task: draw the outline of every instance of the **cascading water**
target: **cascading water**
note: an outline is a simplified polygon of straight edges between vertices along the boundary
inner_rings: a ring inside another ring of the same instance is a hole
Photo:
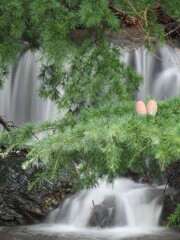
[[[47,220],[50,223],[60,223],[60,224],[73,226],[79,228],[83,228],[89,226],[93,216],[95,218],[95,226],[106,227],[123,227],[138,228],[157,227],[158,225],[162,207],[163,189],[159,189],[156,187],[149,186],[148,184],[144,184],[136,183],[131,180],[127,179],[120,179],[115,181],[113,185],[108,185],[104,182],[100,183],[99,187],[88,190],[83,190],[76,194],[76,195],[66,199],[62,207],[55,209],[57,210],[52,211]]]
[[[6,80],[5,84],[4,89],[0,91],[0,115],[5,117],[6,121],[13,121],[14,124],[17,125],[28,122],[32,122],[43,121],[53,119],[56,117],[57,110],[55,105],[52,101],[48,100],[44,101],[43,99],[38,96],[37,92],[39,84],[38,77],[40,73],[41,63],[39,59],[40,57],[37,53],[33,53],[28,49],[20,58],[18,65],[12,71],[9,78]]]
[[[31,232],[40,233],[44,236],[45,234],[60,236],[56,239],[64,239],[75,240],[79,239],[84,240],[101,239],[105,240],[114,239],[136,239],[150,240],[153,235],[155,240],[159,239],[167,240],[172,239],[177,240],[179,237],[171,238],[173,233],[172,233],[159,226],[158,227],[161,213],[164,194],[164,186],[158,187],[154,185],[150,186],[149,184],[136,183],[129,179],[122,178],[123,179],[116,179],[113,185],[107,185],[104,180],[100,182],[98,187],[87,190],[83,190],[68,198],[64,202],[64,203],[50,213],[46,220],[43,224],[36,225],[28,228]],[[166,235],[171,237],[164,238]]]
[[[158,100],[159,99],[170,98],[176,96],[180,96],[180,51],[172,48],[168,46],[161,48],[157,48],[156,52],[151,54],[147,52],[147,51],[143,45],[134,51],[130,53],[124,52],[124,61],[134,68],[137,72],[143,75],[144,79],[143,83],[140,87],[138,92],[136,95],[136,100],[144,100],[148,96],[153,97]]]
[[[0,116],[5,116],[6,121],[13,121],[15,125],[18,125],[26,122],[37,121],[42,121],[56,118],[57,110],[54,103],[49,100],[45,101],[38,97],[37,91],[39,83],[38,78],[40,71],[41,64],[37,53],[34,54],[28,49],[21,57],[18,65],[11,73],[5,84],[4,89],[0,91]],[[151,96],[157,99],[169,98],[175,96],[180,96],[180,51],[177,50],[170,47],[158,48],[155,54],[149,54],[142,46],[130,53],[123,51],[123,60],[134,68],[143,75],[144,81],[136,95],[136,99],[142,100],[148,96]]]
[[[33,233],[39,231],[48,233],[53,232],[59,233],[66,232],[61,239],[122,239],[129,238],[130,236],[152,234],[158,225],[162,207],[163,189],[148,185],[135,183],[130,180],[125,179],[115,180],[114,186],[108,186],[102,182],[99,187],[91,190],[82,191],[71,197],[65,200],[63,206],[52,211],[48,217],[44,225],[32,226]],[[41,62],[34,59],[38,59],[38,52],[34,55],[29,49],[21,57],[18,65],[11,73],[4,86],[4,89],[0,91],[0,116],[4,116],[6,121],[11,120],[16,125],[31,121],[41,121],[51,119],[56,117],[56,108],[54,103],[49,100],[45,102],[37,96],[37,89],[39,84],[37,77],[40,71]],[[144,76],[144,82],[136,95],[136,99],[143,99],[149,96],[159,99],[168,98],[180,95],[180,52],[169,47],[156,49],[156,56],[146,53],[143,46],[130,53],[123,53],[124,61],[133,67]],[[102,227],[107,226],[112,228],[107,228],[102,231],[98,231],[86,226],[92,226],[95,219],[96,225]],[[99,212],[92,217],[93,212],[102,208],[107,213],[97,220]],[[154,239],[172,239],[170,233],[170,238],[168,238],[168,233],[164,233],[164,235]],[[47,239],[43,236],[37,239]],[[68,236],[67,232],[74,232]],[[141,238],[145,240],[150,238]],[[30,226],[27,231],[31,230]]]
[[[63,205],[51,212],[44,223],[35,225],[19,227],[13,228],[9,230],[0,231],[1,237],[5,236],[2,240],[11,239],[21,239],[28,240],[32,239],[41,240],[104,240],[153,240],[179,240],[179,233],[174,232],[164,228],[157,227],[161,213],[163,196],[164,196],[164,187],[158,187],[145,184],[136,183],[128,179],[117,179],[113,185],[108,185],[103,182],[99,183],[99,187],[87,190],[83,190],[67,199],[64,201]],[[96,213],[96,227],[89,227],[90,220],[95,209],[100,209]],[[108,218],[111,218],[111,226],[102,229],[102,224],[108,223]],[[7,234],[13,238],[6,238]],[[105,214],[101,214],[102,209]]]

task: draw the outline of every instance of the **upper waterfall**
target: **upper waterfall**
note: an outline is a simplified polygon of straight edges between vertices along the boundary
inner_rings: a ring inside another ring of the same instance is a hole
[[[42,121],[56,118],[57,114],[57,110],[55,104],[50,100],[43,100],[38,96],[37,91],[39,84],[38,76],[40,72],[41,64],[40,58],[38,53],[33,53],[28,49],[20,58],[18,65],[11,71],[9,76],[5,82],[4,89],[0,91],[0,115],[5,117],[5,121],[13,121],[15,125],[18,125],[26,122],[37,121]],[[148,96],[154,97],[156,99],[171,98],[171,97],[180,95],[180,52],[177,50],[170,47],[157,48],[156,53],[152,54],[148,53],[143,45],[130,53],[123,51],[122,57],[125,62],[134,68],[138,72],[142,74],[144,78],[144,81],[135,97],[139,100],[142,100]]]
[[[34,53],[29,50],[27,50],[20,58],[18,65],[14,68],[12,70],[9,77],[5,83],[4,89],[0,91],[0,98],[1,102],[0,109],[0,115],[5,117],[5,121],[13,121],[14,124],[17,125],[28,122],[49,120],[55,118],[56,110],[55,102],[54,104],[50,99],[46,100],[46,101],[38,96],[38,87],[40,83],[38,79],[38,75],[40,74],[41,63],[39,54],[38,52]]]
[[[123,56],[124,61],[134,68],[137,72],[143,75],[144,80],[142,84],[139,89],[138,93],[136,95],[136,100],[143,100],[149,96],[153,97],[158,100],[159,99],[170,98],[176,96],[180,96],[180,51],[179,51],[168,46],[159,48],[157,48],[155,53],[148,53],[144,46],[142,46],[133,51],[129,53],[124,51]]]

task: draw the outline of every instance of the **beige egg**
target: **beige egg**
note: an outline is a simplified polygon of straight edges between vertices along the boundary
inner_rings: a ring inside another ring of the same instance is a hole
[[[147,113],[151,115],[154,115],[155,116],[157,112],[157,107],[158,109],[157,104],[158,103],[154,100],[151,100],[147,103],[146,107],[147,109]]]
[[[147,114],[147,110],[145,105],[143,101],[137,101],[136,104],[136,113],[140,114],[141,115],[146,115]]]

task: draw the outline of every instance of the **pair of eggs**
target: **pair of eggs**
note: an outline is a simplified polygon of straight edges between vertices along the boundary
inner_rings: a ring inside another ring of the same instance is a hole
[[[148,114],[153,115],[155,116],[157,112],[157,102],[154,100],[150,100],[147,104],[146,106],[145,103],[142,101],[137,101],[136,104],[136,113],[140,114],[141,115],[146,115]]]

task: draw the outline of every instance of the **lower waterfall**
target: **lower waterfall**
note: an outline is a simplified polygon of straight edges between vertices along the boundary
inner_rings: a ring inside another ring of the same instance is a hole
[[[2,240],[16,239],[27,240],[95,240],[162,240],[179,240],[179,233],[166,228],[160,227],[159,224],[164,194],[164,186],[159,187],[147,184],[136,183],[128,179],[124,179],[123,178],[115,181],[113,185],[108,185],[104,182],[101,182],[97,188],[87,190],[83,190],[68,198],[64,202],[64,203],[50,213],[44,223],[33,225],[22,226],[14,228],[4,228],[0,229],[0,235]],[[100,211],[96,211],[96,220],[98,219],[96,227],[90,227],[89,225],[92,214],[95,209]],[[107,223],[111,223],[108,228],[102,225]],[[101,214],[101,210],[103,210],[103,214]]]
[[[50,236],[46,239],[89,240],[95,239],[100,240],[120,239],[127,240],[151,240],[149,239],[160,240],[179,239],[177,234],[160,226],[160,219],[164,194],[164,186],[158,186],[142,183],[138,183],[126,178],[116,179],[113,185],[108,184],[104,181],[100,182],[98,187],[87,190],[82,190],[70,197],[64,200],[63,204],[54,210],[52,210],[43,223],[27,227],[28,234],[36,234],[38,240],[44,239],[43,236]],[[58,237],[56,238],[49,238],[51,237]]]
[[[123,179],[123,178],[115,181],[113,185],[108,185],[104,182],[100,183],[99,187],[87,190],[83,190],[64,201],[63,205],[51,212],[46,221],[49,223],[56,223],[79,228],[82,228],[94,226],[103,228],[106,227],[118,227],[141,228],[156,227],[158,226],[162,208],[163,188],[159,188],[155,186],[150,186],[147,184],[136,183],[129,179]]]

